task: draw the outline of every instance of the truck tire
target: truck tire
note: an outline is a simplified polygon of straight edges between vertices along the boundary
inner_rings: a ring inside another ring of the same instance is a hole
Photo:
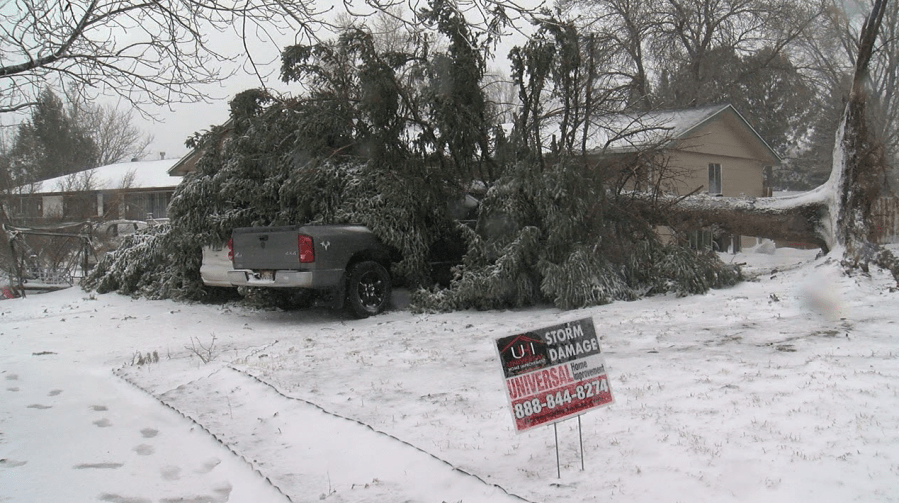
[[[390,300],[391,290],[391,279],[387,270],[379,263],[372,261],[365,261],[353,265],[350,269],[347,282],[347,292],[346,296],[348,308],[351,314],[358,318],[364,318],[382,313],[386,308]]]

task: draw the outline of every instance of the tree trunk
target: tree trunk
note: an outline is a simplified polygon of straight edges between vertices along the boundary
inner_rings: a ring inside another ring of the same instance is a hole
[[[817,190],[797,197],[751,199],[705,196],[693,196],[681,199],[671,197],[661,203],[635,199],[635,208],[645,220],[680,230],[693,230],[716,227],[728,233],[746,235],[788,241],[796,241],[815,244],[827,252],[830,248],[827,229],[821,228],[821,222],[827,221],[828,207]]]

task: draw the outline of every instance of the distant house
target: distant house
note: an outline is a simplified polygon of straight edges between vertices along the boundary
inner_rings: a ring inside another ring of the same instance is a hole
[[[181,177],[170,176],[168,171],[178,161],[174,159],[143,161],[113,164],[47,180],[15,189],[4,202],[7,215],[21,223],[31,225],[49,222],[84,220],[113,220],[118,219],[141,220],[167,218],[167,208]]]
[[[767,183],[771,169],[782,161],[778,155],[736,109],[730,105],[718,105],[698,108],[648,113],[638,120],[646,132],[612,142],[608,148],[611,152],[633,150],[657,141],[666,154],[669,166],[680,169],[686,174],[673,189],[680,194],[693,193],[696,189],[704,188],[703,192],[713,195],[757,197],[771,197],[771,191]]]

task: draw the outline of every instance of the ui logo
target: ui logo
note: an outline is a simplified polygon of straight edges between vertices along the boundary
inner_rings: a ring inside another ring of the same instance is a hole
[[[497,347],[503,366],[504,374],[508,377],[536,370],[546,366],[549,362],[546,344],[537,334],[530,332],[497,339]]]

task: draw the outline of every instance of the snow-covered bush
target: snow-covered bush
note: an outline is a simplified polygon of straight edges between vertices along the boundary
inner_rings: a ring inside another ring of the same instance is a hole
[[[199,275],[201,256],[200,249],[191,242],[186,242],[166,224],[142,230],[127,236],[116,250],[104,254],[91,272],[82,282],[83,288],[101,293],[116,292],[127,295],[141,296],[154,299],[167,298],[182,300],[200,300],[208,296]]]

